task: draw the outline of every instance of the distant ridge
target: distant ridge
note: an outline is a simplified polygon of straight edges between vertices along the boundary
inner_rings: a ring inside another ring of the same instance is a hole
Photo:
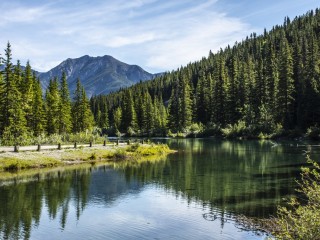
[[[94,95],[105,94],[115,91],[121,88],[130,86],[138,82],[152,79],[160,74],[152,74],[144,70],[140,67],[136,65],[130,65],[122,62],[108,55],[100,57],[91,57],[86,55],[79,58],[73,59],[69,58],[47,72],[37,74],[40,79],[43,89],[46,89],[51,78],[57,77],[60,79],[63,71],[65,71],[71,95],[74,91],[76,87],[76,82],[79,77],[81,82],[84,87],[89,98]]]

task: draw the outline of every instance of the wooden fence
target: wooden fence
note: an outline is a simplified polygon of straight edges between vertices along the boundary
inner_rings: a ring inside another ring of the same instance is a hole
[[[17,146],[19,145],[13,146],[6,146],[0,147],[0,153],[3,152],[11,152],[30,151],[34,151],[51,150],[55,150],[70,149],[75,148],[73,149],[86,147],[103,146],[112,146],[123,145],[125,144],[130,145],[132,142],[132,140],[120,140],[108,141],[107,143],[106,139],[104,142],[99,144],[94,144],[93,142],[85,143],[87,144],[74,142],[74,144],[63,145],[60,143],[53,145],[41,145],[41,144],[29,146]],[[144,143],[144,139],[139,142]]]

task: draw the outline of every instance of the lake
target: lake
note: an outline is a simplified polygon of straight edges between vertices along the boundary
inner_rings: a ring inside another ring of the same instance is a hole
[[[235,217],[239,214],[254,217],[265,218],[275,214],[277,205],[283,203],[283,198],[294,195],[297,186],[294,179],[299,177],[300,167],[306,163],[306,151],[310,152],[313,159],[318,160],[320,147],[294,142],[253,141],[231,141],[207,139],[173,139],[157,140],[167,142],[171,148],[179,151],[159,161],[130,165],[78,167],[74,169],[63,169],[47,172],[45,176],[38,174],[34,176],[9,182],[0,182],[0,239],[172,239],[265,239],[266,235],[249,231],[235,221]]]

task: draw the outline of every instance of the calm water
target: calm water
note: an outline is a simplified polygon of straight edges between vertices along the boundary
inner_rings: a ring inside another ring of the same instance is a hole
[[[314,159],[317,160],[320,147],[301,146],[294,143],[276,143],[269,141],[222,141],[203,139],[185,139],[181,140],[167,140],[170,146],[180,151],[161,161],[131,166],[120,166],[115,169],[110,167],[91,167],[51,172],[43,176],[35,176],[32,181],[18,181],[10,183],[0,183],[0,239],[171,239],[264,239],[265,235],[259,235],[246,230],[233,219],[238,214],[257,217],[267,217],[275,213],[277,204],[282,203],[282,198],[294,194],[295,183],[294,178],[298,177],[301,165],[305,163],[304,151],[310,151]]]

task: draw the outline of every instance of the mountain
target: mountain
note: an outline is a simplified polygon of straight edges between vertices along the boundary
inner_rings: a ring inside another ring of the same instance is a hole
[[[153,79],[156,75],[147,72],[137,65],[130,65],[122,62],[112,57],[107,55],[100,57],[91,57],[86,55],[79,58],[71,59],[70,58],[64,61],[49,71],[44,73],[39,73],[38,76],[40,79],[43,89],[46,89],[50,81],[53,77],[57,77],[60,79],[63,71],[65,71],[71,95],[74,91],[76,87],[76,82],[79,77],[81,82],[84,87],[88,96],[91,97],[92,95],[105,94],[115,91],[121,88],[130,86],[141,81]]]

